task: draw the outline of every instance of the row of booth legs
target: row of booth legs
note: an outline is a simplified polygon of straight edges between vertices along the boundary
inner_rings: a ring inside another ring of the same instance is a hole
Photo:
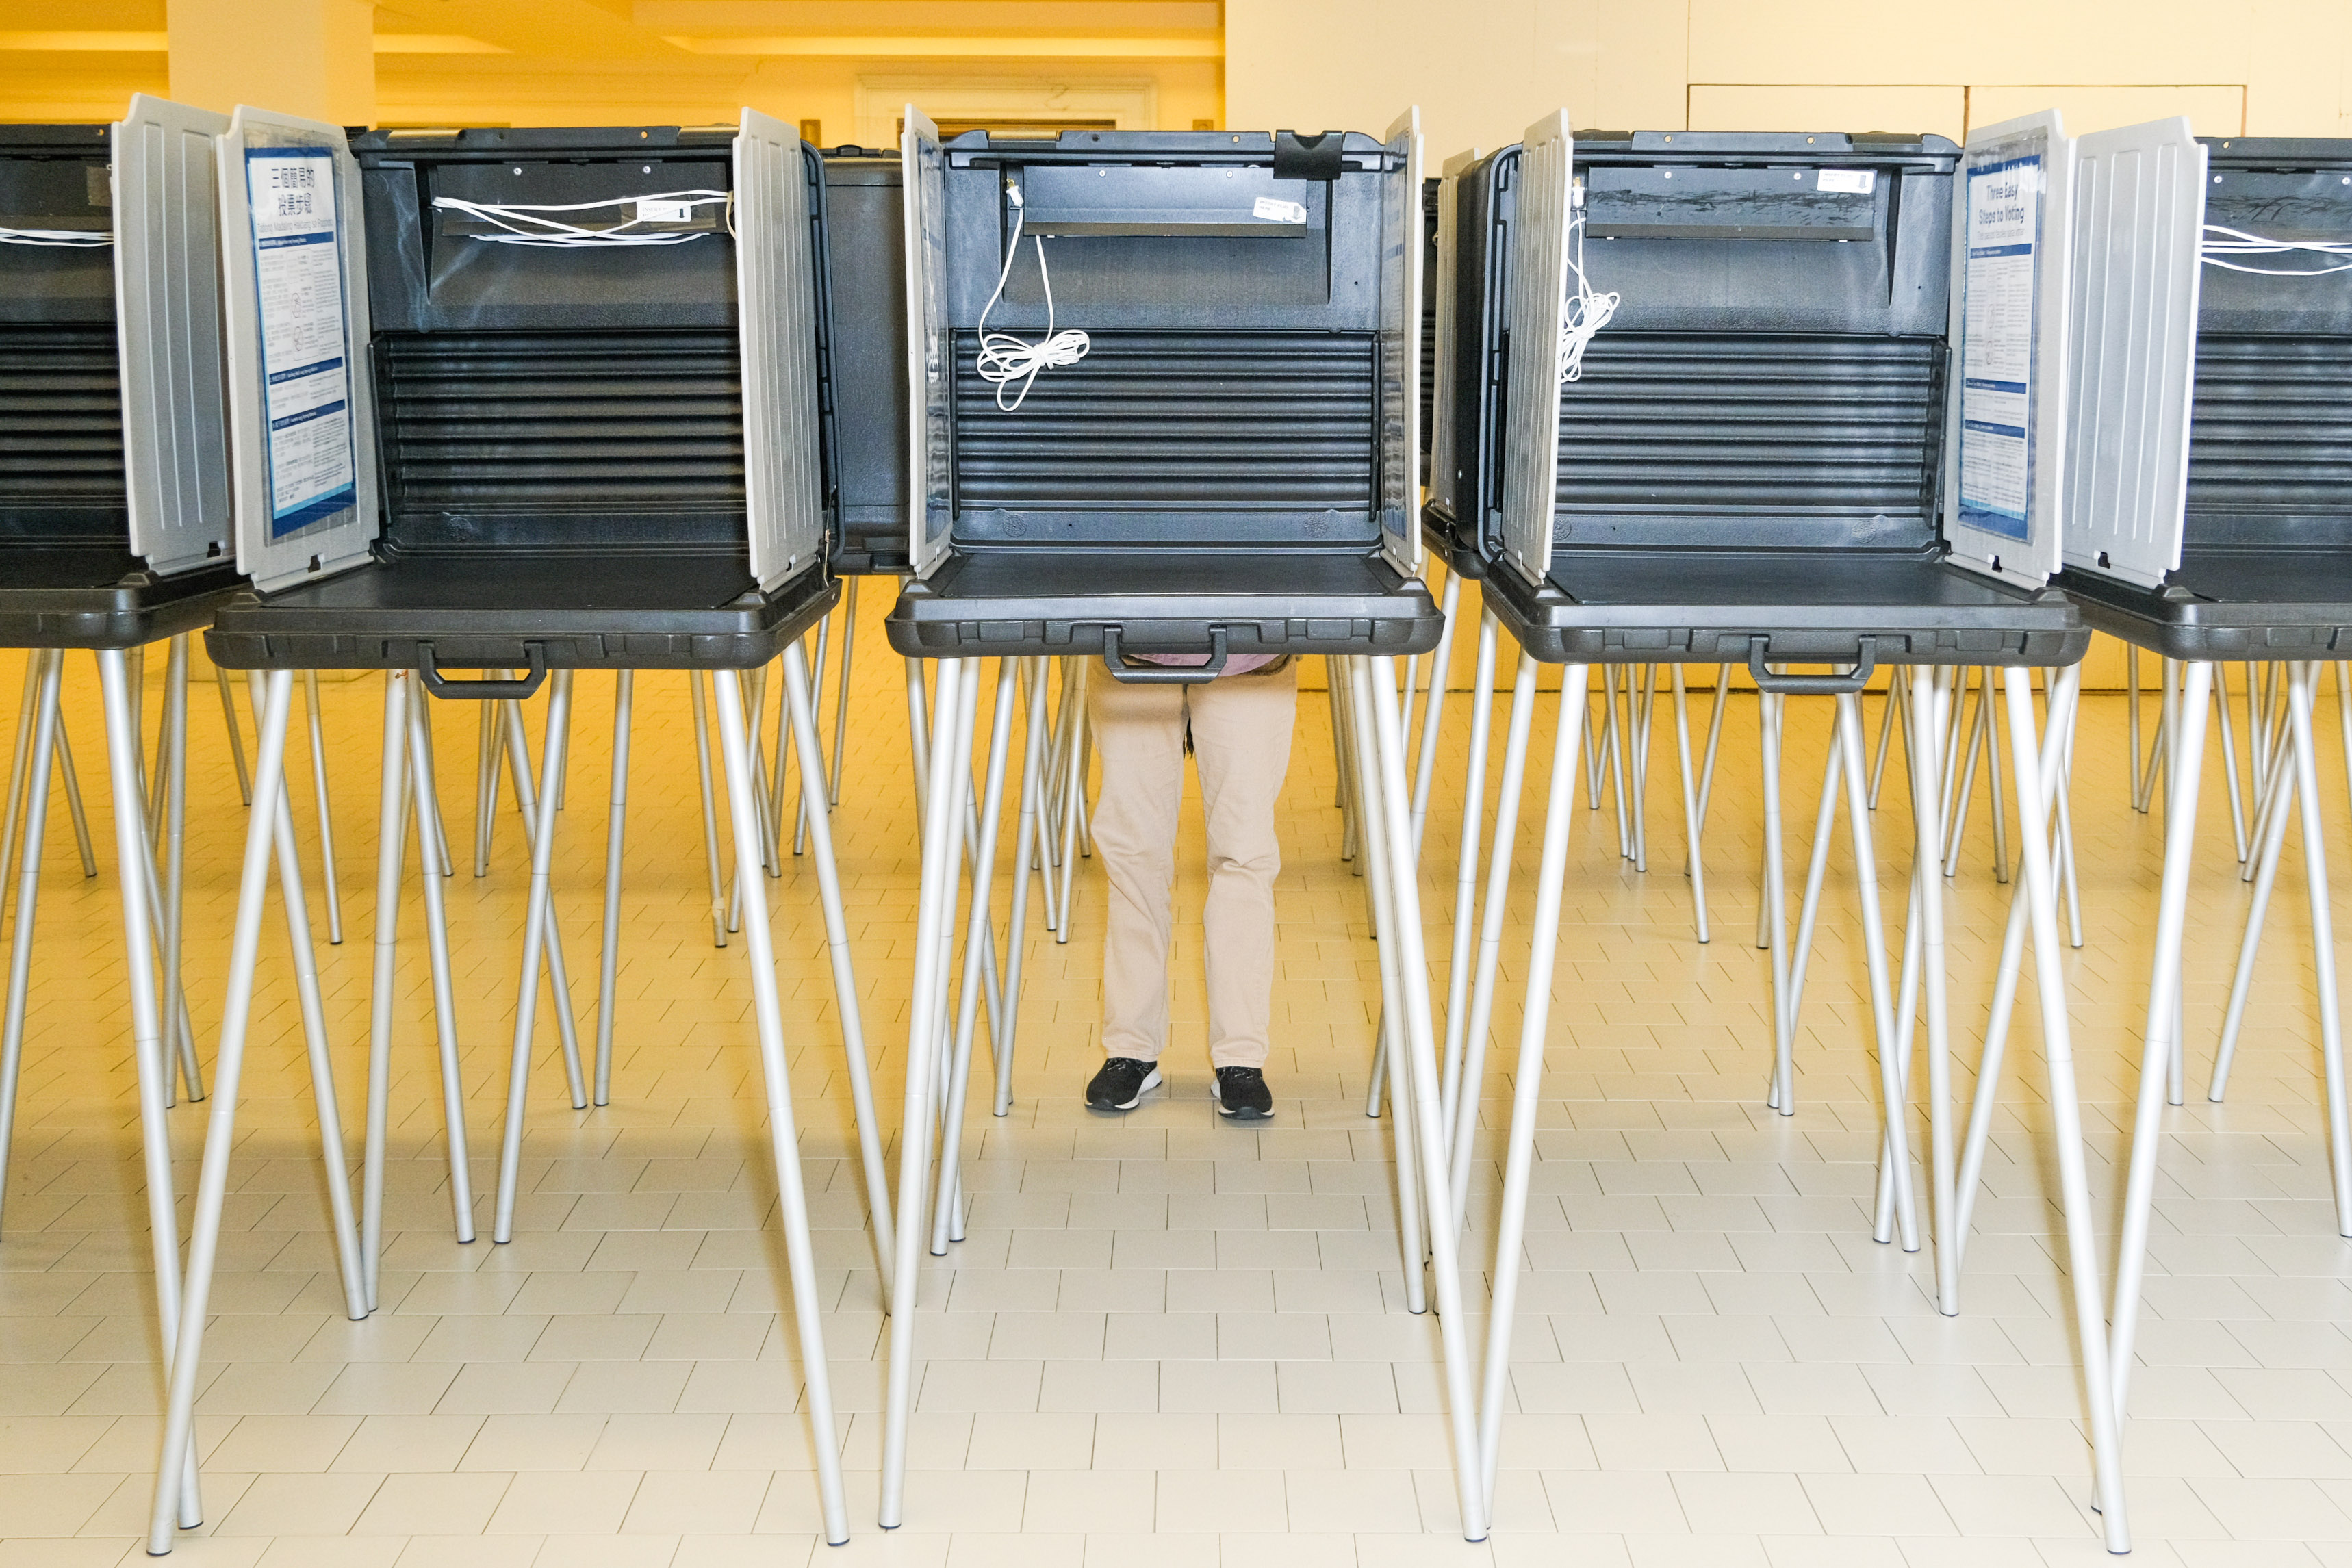
[[[1380,1061],[1399,1065],[1388,1083],[1399,1155],[1400,1229],[1409,1303],[1438,1308],[1465,1533],[1480,1534],[1490,1508],[1590,671],[1565,670],[1554,733],[1518,1070],[1504,1155],[1491,1314],[1481,1364],[1465,1321],[1460,1249],[1517,813],[1536,703],[1536,664],[1523,657],[1515,682],[1486,887],[1474,952],[1470,924],[1491,736],[1492,621],[1482,622],[1445,1030],[1441,1049],[1426,977],[1415,864],[1444,684],[1433,678],[1417,767],[1408,788],[1402,714],[1392,661],[1352,660],[1333,684],[1344,799],[1362,852],[1382,972]],[[982,667],[943,662],[927,720],[914,732],[928,803],[900,1186],[886,1189],[826,817],[834,768],[803,769],[802,827],[812,833],[847,1045],[865,1178],[893,1310],[882,1521],[903,1518],[905,1433],[915,1356],[912,1306],[922,1252],[961,1237],[961,1195],[954,1175],[980,997],[987,993],[999,1113],[1008,1102],[1028,876],[1055,825],[1066,829],[1055,927],[1066,936],[1069,863],[1083,839],[1084,679],[1066,669],[1061,713],[1049,725],[1045,661],[1002,661],[984,784],[968,774]],[[388,683],[380,839],[376,985],[362,1203],[355,1219],[341,1145],[284,770],[291,673],[255,678],[262,722],[229,987],[184,1301],[163,1113],[178,1059],[169,1019],[185,1017],[164,957],[173,940],[177,831],[164,834],[171,873],[159,878],[149,827],[184,810],[184,651],[167,686],[163,774],[152,795],[143,781],[134,674],[125,653],[100,654],[165,1368],[172,1386],[151,1547],[202,1516],[188,1436],[207,1292],[217,1247],[264,894],[273,859],[292,932],[341,1275],[354,1317],[371,1306],[380,1233],[390,995],[406,825],[413,818],[428,873],[447,846],[433,800],[428,730],[413,679],[395,672]],[[1957,843],[1951,754],[1966,677],[1950,671],[1909,671],[1886,721],[1906,733],[1916,855],[1899,1001],[1894,1001],[1880,933],[1858,695],[1838,697],[1824,804],[1843,792],[1860,887],[1885,1116],[1875,1233],[1916,1247],[1908,1101],[1913,1000],[1927,1001],[1930,1150],[1927,1163],[1938,1304],[1957,1312],[1961,1257],[2028,935],[2039,977],[2059,974],[2054,807],[2063,806],[2077,683],[2072,671],[2050,683],[2050,722],[2038,737],[2028,673],[2000,675],[2022,840],[1993,1018],[1965,1137],[1955,1138],[1944,990],[1941,878]],[[2169,795],[2167,856],[2111,1331],[2098,1289],[2062,987],[2040,986],[2053,1127],[2100,1501],[2110,1547],[2128,1543],[2116,1458],[2151,1205],[2162,1094],[2178,1101],[2180,1021],[2178,976],[2213,665],[2168,677],[2158,756],[2136,783],[2137,797],[2161,770]],[[2256,881],[2231,1027],[2241,1017],[2264,903],[2296,810],[2314,907],[2332,1167],[2340,1224],[2352,1232],[2352,1180],[2312,734],[2315,665],[2289,665],[2255,765],[2269,787],[2258,793],[2247,873]],[[813,1299],[805,1194],[801,1191],[765,899],[740,896],[782,847],[741,675],[714,678],[737,877],[795,1301]],[[527,822],[532,879],[501,1174],[500,1239],[509,1234],[538,974],[553,964],[551,908],[546,896],[563,766],[571,678],[556,675],[536,789],[518,714],[492,721],[505,728]],[[1767,695],[1762,733],[1767,845],[1764,935],[1772,951],[1774,1055],[1769,1098],[1792,1109],[1797,1012],[1832,813],[1818,820],[1803,915],[1792,947],[1782,927],[1787,891],[1779,871],[1780,696]],[[60,658],[34,659],[24,779],[32,831],[20,880],[10,1023],[19,1029],[41,825],[55,747]],[[425,876],[454,1206],[461,1239],[471,1234],[438,877]],[[1013,919],[1001,977],[989,919],[1012,716],[1028,712],[1020,786]],[[616,888],[622,848],[631,675],[616,703],[598,1099],[607,1087]],[[801,757],[817,757],[813,683],[796,647],[783,663],[783,719]],[[799,1313],[811,1416],[830,1428],[820,1324]],[[1637,800],[1655,677],[1623,684]],[[838,1461],[819,1441],[818,1476],[828,1538],[846,1532]],[[1706,784],[1694,781],[1687,727],[1676,704],[1686,828],[1696,830]],[[972,879],[961,987],[947,984],[965,873]],[[1992,679],[1980,688],[1978,727],[2000,760],[1990,723]],[[1723,707],[1720,685],[1706,750],[1712,760]]]

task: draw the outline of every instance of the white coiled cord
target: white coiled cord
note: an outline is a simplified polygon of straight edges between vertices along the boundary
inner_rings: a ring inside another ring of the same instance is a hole
[[[17,228],[0,225],[0,244],[48,247],[91,248],[111,246],[114,242],[110,232]]]
[[[2203,225],[2202,258],[2205,264],[2237,272],[2273,277],[2315,277],[2352,270],[2352,241],[2294,241],[2274,239],[2217,225]],[[2223,258],[2228,256],[2282,256],[2300,252],[2340,260],[2341,265],[2311,268],[2275,268],[2243,266]]]
[[[1594,337],[1610,322],[1622,299],[1618,292],[1595,290],[1582,266],[1585,221],[1580,182],[1571,191],[1572,208],[1568,264],[1571,277],[1561,323],[1559,382],[1562,385],[1580,380],[1584,352]]]
[[[1055,330],[1054,301],[1041,237],[1033,235],[1047,310],[1046,336],[1034,344],[1003,329],[992,333],[986,327],[987,318],[1003,293],[1017,254],[1025,216],[1019,190],[1008,183],[1005,189],[1017,213],[1013,234],[997,285],[981,316],[975,369],[982,380],[995,387],[995,401],[1001,412],[1017,413],[1042,370],[1069,368],[1086,357],[1090,349],[1089,334],[1077,329]],[[1007,388],[1018,382],[1019,390],[1009,405],[1005,401]]]
[[[703,237],[701,233],[648,230],[637,226],[648,221],[640,214],[646,204],[666,204],[691,210],[712,204],[724,204],[728,234],[734,235],[732,193],[710,190],[687,190],[567,204],[517,204],[475,202],[455,197],[435,197],[434,209],[457,213],[492,225],[505,233],[470,236],[488,242],[562,247],[673,246]],[[614,208],[635,208],[639,213],[608,227],[588,227],[540,214],[592,212]]]

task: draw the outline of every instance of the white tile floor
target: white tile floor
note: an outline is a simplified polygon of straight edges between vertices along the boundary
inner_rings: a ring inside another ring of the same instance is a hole
[[[1077,938],[1032,947],[1013,1116],[971,1118],[971,1235],[929,1274],[906,1530],[873,1529],[883,1333],[809,873],[772,883],[856,1539],[837,1555],[819,1545],[740,948],[711,948],[683,678],[642,676],[615,1103],[572,1113],[544,1027],[516,1243],[451,1240],[417,915],[404,929],[394,1175],[382,1311],[360,1324],[341,1316],[290,989],[272,917],[201,1412],[208,1522],[176,1549],[188,1564],[772,1567],[807,1561],[1300,1568],[1503,1563],[1984,1568],[2100,1557],[2049,1202],[2037,1035],[2026,1016],[1968,1264],[1965,1316],[1935,1313],[1926,1262],[1867,1237],[1875,1120],[1860,955],[1841,904],[1812,971],[1794,1118],[1765,1110],[1764,957],[1755,948],[1754,701],[1735,698],[1707,844],[1715,942],[1692,942],[1671,747],[1654,765],[1650,871],[1622,862],[1607,809],[1578,824],[1513,1396],[1492,1545],[1458,1541],[1429,1322],[1401,1310],[1386,1126],[1360,1114],[1377,985],[1360,883],[1339,862],[1325,707],[1308,694],[1286,814],[1274,1126],[1220,1126],[1206,1103],[1197,938],[1184,944],[1171,1089],[1121,1123],[1089,1119],[1076,1096],[1094,1055],[1098,881],[1081,871]],[[2231,1568],[2352,1561],[2352,1246],[2334,1235],[2316,1110],[2315,1019],[2301,901],[2285,889],[2228,1105],[2200,1094],[2246,895],[2232,864],[2216,764],[2192,916],[2189,1106],[2171,1113],[2128,1455],[2139,1562]],[[29,1047],[0,1258],[0,1568],[138,1562],[159,1401],[111,869],[83,881],[60,813],[48,842]],[[2087,946],[2067,958],[2098,1195],[2112,1208],[2120,1108],[2133,1089],[2161,822],[2126,808],[2121,700],[2087,702],[2075,789]],[[915,877],[899,666],[882,653],[877,594],[861,632],[857,726],[839,833],[885,1113],[895,1116]],[[507,810],[491,877],[450,882],[478,1193],[488,1194],[518,946],[520,834]],[[323,958],[345,1116],[355,1126],[371,935],[377,685],[327,685],[347,942]],[[193,1003],[209,1049],[242,831],[215,701],[198,688],[190,905]],[[610,681],[584,676],[558,889],[576,976],[593,972]],[[2006,904],[1990,872],[1980,814],[1953,911],[1956,1017],[1972,1040]],[[470,838],[471,712],[439,711],[452,834]],[[1444,778],[1428,844],[1432,932],[1449,904],[1459,781]],[[1824,719],[1792,710],[1791,846],[1801,852]],[[1898,913],[1909,840],[1898,783],[1878,821],[1890,906]],[[86,786],[100,779],[93,675],[79,658],[68,677]],[[1515,1040],[1519,956],[1508,942],[1497,1038]],[[1494,1126],[1509,1087],[1504,1049],[1482,1091]],[[201,1123],[174,1113],[187,1192]],[[2345,816],[2341,778],[2323,762],[2331,821]]]

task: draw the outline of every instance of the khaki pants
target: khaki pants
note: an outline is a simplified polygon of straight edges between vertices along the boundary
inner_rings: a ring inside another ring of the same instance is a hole
[[[1281,863],[1274,812],[1287,770],[1296,709],[1296,664],[1189,685],[1121,685],[1097,669],[1088,684],[1089,716],[1101,762],[1101,786],[1091,830],[1109,887],[1104,967],[1104,1045],[1107,1056],[1157,1061],[1167,1041],[1171,988],[1169,967],[1175,846],[1183,787],[1184,744],[1189,727],[1203,794],[1210,883],[1203,910],[1210,1051],[1213,1066],[1263,1067],[1267,1058],[1275,958],[1274,883]]]

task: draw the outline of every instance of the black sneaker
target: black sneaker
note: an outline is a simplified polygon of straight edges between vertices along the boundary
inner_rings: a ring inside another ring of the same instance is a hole
[[[1272,1097],[1261,1069],[1244,1067],[1222,1067],[1214,1071],[1212,1093],[1221,1115],[1239,1120],[1269,1119],[1272,1114]]]
[[[1153,1062],[1138,1059],[1110,1058],[1088,1083],[1086,1095],[1087,1106],[1094,1110],[1124,1112],[1135,1108],[1144,1093],[1161,1085],[1162,1078]]]

